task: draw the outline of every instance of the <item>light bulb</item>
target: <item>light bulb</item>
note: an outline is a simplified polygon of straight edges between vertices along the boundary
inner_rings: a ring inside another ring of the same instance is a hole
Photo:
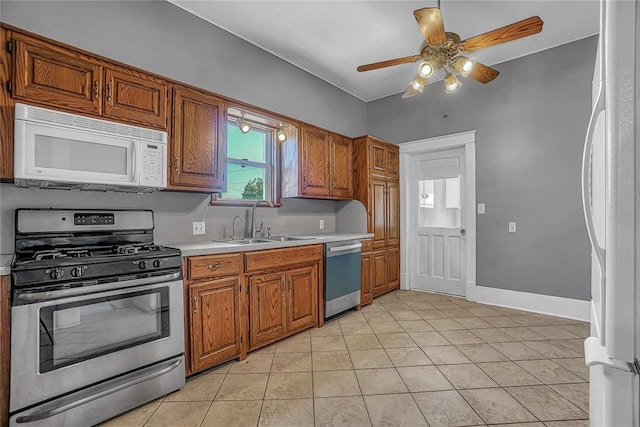
[[[423,60],[425,61],[420,62],[418,69],[418,75],[423,78],[427,78],[431,76],[432,75],[434,71],[434,67],[432,62],[427,60]]]
[[[421,93],[422,93],[423,90],[425,85],[426,85],[427,81],[426,79],[419,76],[416,76],[410,83],[411,87],[417,91]]]
[[[280,128],[277,133],[276,136],[278,141],[281,142],[285,142],[287,139],[287,135],[284,131],[283,128]]]
[[[242,113],[240,122],[239,123],[239,128],[242,133],[248,133],[251,129],[250,124],[244,120],[244,113]]]
[[[467,77],[473,70],[475,65],[475,60],[462,56],[460,56],[454,59],[453,68],[459,72],[460,72],[463,77]]]
[[[459,80],[458,80],[456,76],[450,73],[447,73],[444,80],[445,85],[446,89],[446,93],[450,93],[453,92],[463,85],[462,84]]]

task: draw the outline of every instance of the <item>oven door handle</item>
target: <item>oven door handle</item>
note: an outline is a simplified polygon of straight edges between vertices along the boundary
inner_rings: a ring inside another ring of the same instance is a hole
[[[79,399],[73,401],[42,412],[37,412],[33,414],[17,417],[15,422],[20,424],[29,423],[46,419],[101,398],[122,390],[165,374],[177,368],[182,363],[182,359],[180,359],[168,364],[162,365],[161,369],[156,370],[138,377],[88,395]]]
[[[74,296],[86,294],[120,289],[152,284],[156,284],[178,280],[181,275],[181,271],[169,274],[145,278],[116,282],[80,287],[56,290],[52,291],[24,293],[18,295],[17,299],[21,301],[28,302],[43,301],[57,299],[64,297]]]

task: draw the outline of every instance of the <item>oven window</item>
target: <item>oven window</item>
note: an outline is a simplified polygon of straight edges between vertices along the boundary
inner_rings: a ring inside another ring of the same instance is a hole
[[[169,336],[169,290],[165,287],[94,299],[47,307],[40,309],[40,373],[45,373],[58,368]]]
[[[62,170],[105,173],[119,175],[127,175],[127,147],[82,141],[35,134],[35,166],[40,167]]]

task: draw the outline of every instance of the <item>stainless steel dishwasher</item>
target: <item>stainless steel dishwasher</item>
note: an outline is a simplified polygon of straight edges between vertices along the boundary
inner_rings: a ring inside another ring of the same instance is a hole
[[[361,276],[361,241],[357,240],[325,243],[325,254],[324,315],[325,319],[340,313],[350,308],[357,306],[360,302]]]

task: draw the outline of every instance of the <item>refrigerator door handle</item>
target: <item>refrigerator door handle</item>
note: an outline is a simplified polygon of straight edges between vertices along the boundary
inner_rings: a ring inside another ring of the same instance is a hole
[[[632,372],[636,374],[635,365],[630,363],[611,358],[607,355],[606,348],[600,345],[598,337],[588,337],[584,343],[586,365],[590,367],[600,365],[627,372]]]

